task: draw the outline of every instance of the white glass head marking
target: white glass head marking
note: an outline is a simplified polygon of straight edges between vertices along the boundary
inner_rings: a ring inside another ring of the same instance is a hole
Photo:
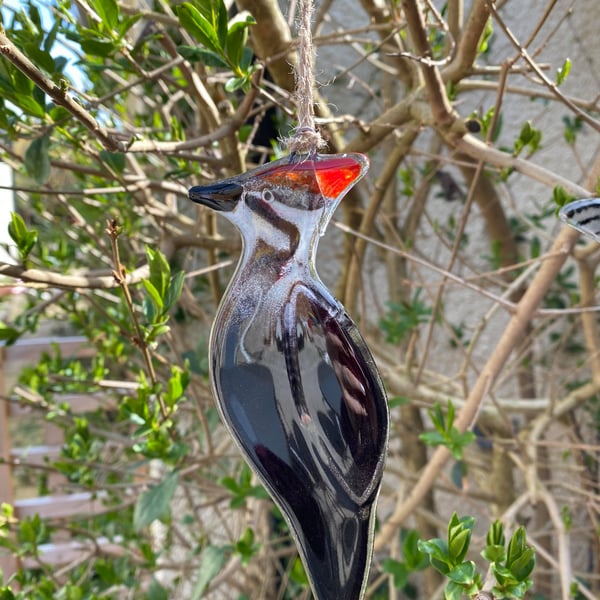
[[[574,201],[562,207],[559,212],[560,219],[567,224],[593,240],[600,242],[600,198],[588,198]]]

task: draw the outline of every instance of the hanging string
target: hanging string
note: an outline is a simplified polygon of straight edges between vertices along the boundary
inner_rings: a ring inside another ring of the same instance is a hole
[[[315,64],[315,54],[312,39],[312,32],[311,27],[313,8],[313,0],[299,0],[298,37],[299,41],[298,52],[298,62],[295,72],[295,102],[297,110],[298,125],[292,137],[284,141],[290,153],[315,153],[326,144],[315,127],[313,94],[315,86],[314,72]]]

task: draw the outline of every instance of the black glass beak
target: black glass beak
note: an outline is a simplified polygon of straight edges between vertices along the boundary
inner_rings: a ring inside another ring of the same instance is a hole
[[[204,205],[218,211],[232,211],[240,198],[244,188],[239,184],[232,182],[225,181],[203,186],[196,186],[191,188],[188,193],[188,197],[193,201]]]

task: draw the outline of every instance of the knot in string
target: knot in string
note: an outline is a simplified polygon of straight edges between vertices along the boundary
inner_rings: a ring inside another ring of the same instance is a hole
[[[295,130],[293,135],[285,141],[285,142],[290,154],[301,153],[314,154],[326,144],[321,135],[321,134],[312,127],[302,126],[298,126]]]

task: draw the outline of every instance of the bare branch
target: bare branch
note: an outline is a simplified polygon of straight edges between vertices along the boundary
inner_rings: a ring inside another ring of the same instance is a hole
[[[420,62],[428,98],[433,113],[434,126],[446,129],[452,125],[457,116],[449,102],[439,70],[436,65],[425,62]],[[410,34],[418,57],[425,59],[432,59],[432,52],[428,39],[424,20],[418,0],[406,0],[402,4],[406,17]]]
[[[527,324],[533,316],[543,298],[565,261],[578,236],[576,231],[563,228],[554,243],[551,250],[553,257],[543,263],[520,302],[508,325],[470,392],[463,407],[459,412],[455,425],[460,432],[472,426],[480,410],[481,405],[511,353],[518,343]],[[436,480],[441,470],[451,455],[446,447],[441,446],[435,450],[416,485],[412,487],[406,500],[399,498],[392,515],[382,526],[375,540],[375,550],[381,549],[388,543],[406,519],[417,507]]]
[[[554,95],[558,99],[570,109],[574,113],[597,131],[600,131],[600,122],[587,113],[582,110],[560,91],[556,83],[550,80],[531,57],[527,51],[520,43],[504,22],[491,0],[486,0],[492,14],[512,44],[518,51],[520,55],[532,69],[544,84]]]
[[[577,197],[584,197],[593,195],[589,190],[528,160],[513,156],[489,146],[474,136],[468,134],[451,143],[460,151],[476,159],[482,159],[495,166],[501,168],[511,167],[534,180],[549,186],[561,186],[570,194]]]
[[[71,289],[110,289],[119,287],[113,275],[68,275],[35,269],[31,269],[16,265],[0,262],[0,275],[12,277],[26,283],[34,283],[35,287]],[[149,270],[146,264],[125,275],[128,285],[134,285],[149,276]]]
[[[258,87],[262,73],[263,72],[259,70],[254,73],[251,90],[245,95],[237,110],[226,122],[209,133],[205,135],[179,142],[164,142],[152,140],[141,140],[132,142],[128,149],[129,152],[146,152],[169,153],[179,152],[185,150],[192,150],[208,146],[214,142],[221,140],[236,133],[246,120],[252,108],[258,92]]]
[[[473,4],[466,23],[460,37],[455,55],[452,61],[442,72],[442,77],[444,81],[458,82],[460,80],[472,70],[474,62],[478,52],[479,44],[489,16],[489,10],[486,0],[476,0]],[[463,0],[458,0],[458,2],[453,2],[450,6],[457,4],[463,5]],[[452,14],[458,9],[455,9],[450,13]]]

